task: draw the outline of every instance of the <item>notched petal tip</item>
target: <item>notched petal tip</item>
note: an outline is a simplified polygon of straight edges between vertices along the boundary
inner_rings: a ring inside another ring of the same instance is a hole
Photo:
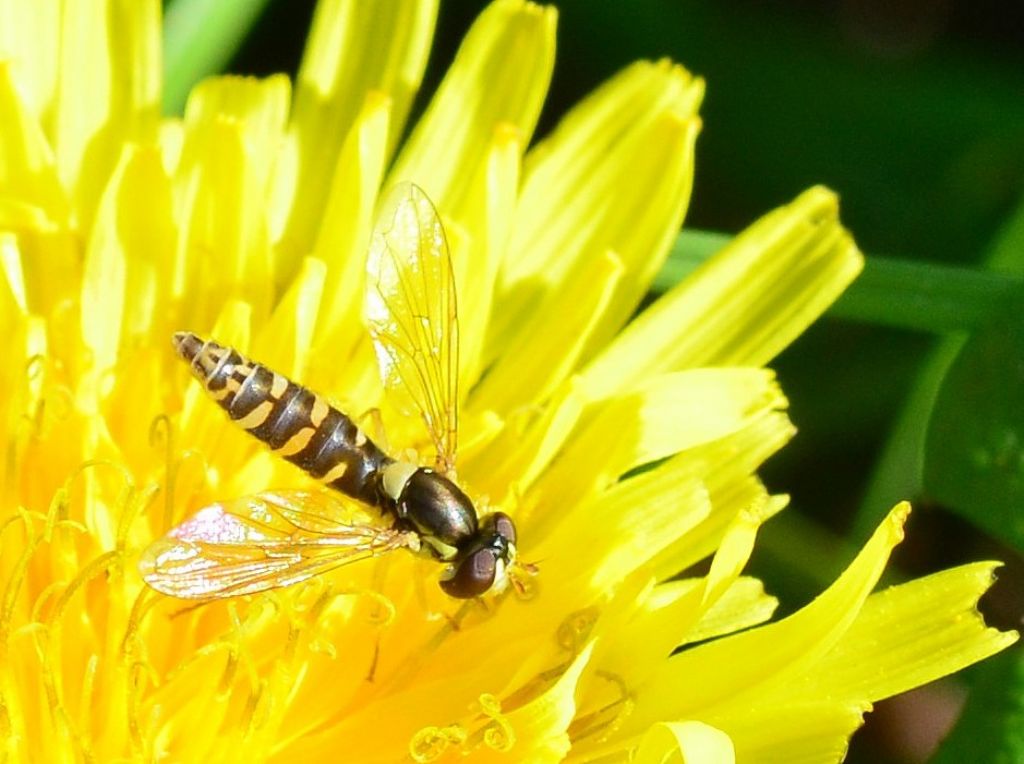
[[[893,545],[900,543],[904,537],[904,527],[912,510],[910,503],[906,501],[902,501],[895,506],[888,514],[884,523],[891,535]]]
[[[494,10],[509,14],[520,14],[542,18],[552,24],[557,18],[558,14],[557,7],[527,0],[499,0],[491,5]]]
[[[824,222],[834,222],[838,220],[839,210],[839,198],[836,192],[824,185],[815,185],[802,192],[791,204],[791,209],[813,221]]]

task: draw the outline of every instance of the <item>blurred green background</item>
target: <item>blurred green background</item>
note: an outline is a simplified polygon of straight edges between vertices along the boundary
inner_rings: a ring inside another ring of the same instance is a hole
[[[539,131],[542,135],[570,105],[626,63],[639,58],[672,57],[708,80],[695,187],[686,227],[733,233],[817,182],[840,193],[843,219],[866,254],[981,268],[987,263],[1018,277],[1024,274],[1024,32],[1018,4],[961,0],[849,0],[824,3],[691,0],[562,0],[556,72]],[[1005,531],[1008,517],[1024,527],[1021,486],[1015,483],[990,503],[969,501],[974,489],[966,478],[951,490],[922,474],[919,462],[932,410],[930,391],[940,388],[961,341],[930,332],[882,328],[885,322],[826,317],[775,363],[800,435],[763,473],[771,489],[792,494],[792,508],[765,528],[752,567],[791,611],[821,591],[850,560],[856,547],[895,499],[906,497],[915,503],[907,541],[897,551],[891,581],[974,559],[1006,560],[1000,581],[983,603],[990,623],[1019,629],[1024,608],[1023,530]],[[926,760],[958,712],[964,694],[959,684],[947,681],[882,704],[855,738],[849,761],[906,763]],[[226,70],[254,74],[296,71],[315,3],[308,1],[275,2],[252,2],[257,21]],[[998,393],[1024,381],[1012,371],[1024,364],[1020,313],[1010,306],[996,322],[1009,332],[986,345],[1000,360],[990,367],[969,358],[960,374],[990,378],[987,417],[1010,435],[1010,455],[1020,460],[1010,477],[1023,484],[1024,400]],[[1021,714],[1021,681],[1004,699],[1010,673],[1023,674],[1019,649],[988,672],[970,672],[959,682],[980,683],[984,710],[973,707],[959,740],[974,741],[961,750],[956,738],[938,759],[956,762],[959,750],[975,751],[974,760],[992,760],[976,746],[978,730],[1007,737],[1007,706]],[[420,108],[442,75],[483,2],[444,2]],[[946,396],[944,438],[954,445],[969,437],[954,430],[959,416],[971,418],[971,400],[957,396],[960,387]],[[946,453],[932,460],[934,474],[946,475]]]

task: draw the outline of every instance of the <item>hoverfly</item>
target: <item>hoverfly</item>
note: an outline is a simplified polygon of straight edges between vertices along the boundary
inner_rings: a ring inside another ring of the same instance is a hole
[[[350,418],[310,390],[220,344],[188,332],[174,334],[174,346],[206,390],[234,422],[289,461],[359,505],[328,492],[268,492],[208,505],[150,545],[141,556],[138,569],[149,587],[181,598],[208,599],[248,594],[296,583],[346,564],[404,548],[446,563],[439,582],[443,591],[454,598],[471,598],[505,589],[516,557],[516,529],[509,515],[495,511],[478,518],[472,502],[454,480],[457,434],[458,329],[454,278],[446,239],[437,211],[420,187],[406,183],[395,188],[384,205],[373,233],[367,261],[368,281],[363,309],[386,389],[409,396],[425,423],[436,453],[433,468],[387,456]],[[384,524],[365,508],[374,508],[392,524]]]

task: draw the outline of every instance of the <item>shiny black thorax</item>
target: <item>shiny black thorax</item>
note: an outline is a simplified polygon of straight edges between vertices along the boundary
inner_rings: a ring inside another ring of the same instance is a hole
[[[465,547],[475,539],[478,533],[478,525],[476,512],[469,497],[451,480],[429,468],[420,468],[413,473],[406,483],[398,499],[391,508],[399,522],[405,524],[426,538],[459,551],[464,551]],[[430,552],[441,559],[452,559],[453,555],[445,553],[439,545],[431,544]]]

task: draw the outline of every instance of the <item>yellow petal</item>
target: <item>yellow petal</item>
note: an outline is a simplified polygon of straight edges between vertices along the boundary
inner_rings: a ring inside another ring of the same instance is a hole
[[[412,654],[438,676],[431,678],[419,674],[415,683],[403,676],[397,686],[378,676],[376,681],[391,691],[384,692],[358,675],[354,681],[309,674],[308,682],[327,682],[326,692],[306,698],[333,698],[334,686],[355,687],[357,707],[345,713],[322,709],[326,721],[312,730],[292,730],[296,735],[277,754],[285,760],[320,760],[337,752],[341,746],[352,761],[380,763],[410,759],[421,762],[443,761],[445,755],[469,754],[482,761],[558,761],[568,748],[567,728],[574,715],[576,686],[592,652],[587,645],[545,690],[524,702],[509,701],[479,688],[490,683],[488,672],[478,664],[468,662],[464,653],[450,651],[442,656]],[[365,734],[368,725],[379,719],[388,719],[388,736]],[[364,658],[372,660],[372,655],[359,655],[347,662],[365,666]],[[501,656],[492,651],[487,653],[487,660],[501,662]],[[473,650],[481,646],[477,640],[461,640]],[[385,642],[382,651],[402,642]],[[338,702],[352,702],[350,696],[341,696]],[[322,667],[329,672],[330,662]]]
[[[387,143],[389,154],[403,129],[409,106],[423,76],[437,12],[437,0],[391,0],[369,3],[346,0],[326,0],[318,4],[297,80],[290,128],[279,161],[270,212],[273,235],[293,269],[312,248],[331,187],[337,157],[370,92],[380,92],[391,101]]]
[[[159,150],[151,146],[137,149],[138,156],[124,180],[130,183],[121,189],[121,209],[118,215],[119,235],[121,244],[128,256],[128,265],[124,327],[125,339],[140,340],[155,329],[161,336],[175,329],[165,324],[169,300],[166,289],[173,267],[178,232],[173,215],[173,198],[170,178],[165,174]]]
[[[845,758],[850,736],[862,723],[864,713],[871,709],[868,704],[810,702],[796,705],[773,706],[766,703],[751,707],[748,713],[737,715],[731,719],[727,731],[735,747],[738,761],[783,761],[798,764],[836,764]]]
[[[734,582],[723,594],[702,616],[698,623],[686,633],[686,643],[696,643],[726,634],[740,631],[768,620],[774,612],[779,600],[766,594],[762,583],[758,579],[741,577]],[[674,590],[679,583],[670,581],[655,590],[655,597],[676,594]]]
[[[189,282],[195,297],[205,298],[194,302],[187,293],[182,295],[186,310],[183,317],[188,325],[201,326],[208,325],[211,314],[229,297],[245,295],[255,308],[258,316],[264,316],[269,308],[272,285],[272,265],[264,219],[253,199],[254,168],[249,164],[242,130],[237,123],[219,118],[208,128],[198,175],[194,180],[195,196],[189,200],[182,240],[197,268]]]
[[[862,267],[862,258],[851,238],[838,221],[838,203],[833,193],[817,186],[802,194],[794,202],[763,217],[633,321],[584,372],[588,387],[597,395],[664,370],[710,365],[761,365],[772,358],[819,316],[854,278]]]
[[[42,359],[49,350],[46,322],[40,317],[22,313],[19,307],[8,304],[9,312],[0,326],[8,340],[10,358],[0,371],[0,383],[7,383],[0,391],[0,414],[8,418],[9,426],[20,441],[28,430],[24,415],[25,411],[38,412],[42,398],[50,391],[46,378],[33,363],[33,359]],[[19,471],[12,459],[0,467],[0,474],[13,484]],[[0,254],[9,245],[10,238],[0,233]],[[24,442],[15,441],[11,451],[19,455],[25,446]],[[0,634],[6,630],[4,615],[0,611]],[[15,588],[9,589],[9,596],[13,596]],[[10,560],[16,552],[12,551],[8,556]]]
[[[66,188],[74,188],[75,209],[80,226],[88,231],[96,205],[121,153],[121,144],[128,140],[146,144],[155,141],[158,129],[161,75],[160,50],[160,6],[158,0],[105,0],[101,2],[68,3],[64,5],[61,28],[61,60],[54,138],[60,176]]]
[[[795,429],[782,412],[766,411],[760,416],[754,417],[742,428],[717,441],[705,444],[681,456],[691,458],[705,466],[704,476],[711,498],[712,512],[706,520],[664,550],[653,565],[659,578],[667,578],[711,555],[716,551],[728,527],[739,513],[755,507],[764,518],[770,517],[787,505],[787,496],[770,496],[754,474],[767,457],[774,453],[792,437]]]
[[[756,701],[742,700],[734,704],[727,702],[726,707],[694,708],[693,714],[723,732],[732,741],[739,761],[836,762],[843,758],[850,734],[860,725],[864,712],[870,708],[870,703],[845,700],[841,697],[831,698],[827,690],[821,695],[775,697],[756,690]],[[604,736],[587,737],[574,742],[573,754],[582,761],[605,760],[601,757],[636,744],[615,740],[616,734],[609,736],[606,729]],[[681,676],[675,679],[674,694],[677,698],[699,689],[695,684],[696,680]],[[645,713],[642,702],[627,719],[625,733],[628,741],[628,729],[642,729],[643,723],[636,715]],[[756,651],[741,658],[749,664],[757,663],[763,653]],[[719,670],[724,673],[731,669],[730,664],[719,664]],[[645,685],[640,684],[640,699],[649,691]],[[628,688],[635,686],[625,674]],[[820,697],[829,697],[829,702],[821,702]],[[727,642],[738,638],[733,637],[722,640]],[[827,683],[827,672],[821,676]],[[754,631],[773,628],[769,626]]]
[[[409,180],[421,185],[442,211],[459,217],[464,198],[481,164],[486,161],[496,128],[507,125],[517,131],[519,147],[527,146],[533,132],[550,80],[554,58],[556,13],[554,8],[539,6],[519,0],[496,0],[481,14],[467,34],[452,65],[423,116],[405,145],[390,174],[388,184]]]
[[[483,493],[487,493],[497,503],[503,503],[509,494],[520,492],[535,481],[551,461],[571,434],[585,407],[586,400],[573,379],[569,379],[562,385],[542,411],[538,412],[525,409],[511,413],[503,423],[503,429],[494,442],[493,447],[477,454],[475,459],[463,462],[462,471],[464,476]]]
[[[633,760],[638,764],[734,764],[736,757],[732,741],[727,734],[709,725],[694,721],[660,723],[652,726],[645,735]]]
[[[176,236],[173,217],[170,181],[164,172],[160,155],[155,148],[135,148],[128,146],[101,203],[86,252],[81,299],[81,322],[84,342],[93,350],[96,371],[105,372],[118,360],[119,345],[128,338],[138,339],[152,330],[155,321],[166,315],[166,296],[163,290],[172,265]],[[160,329],[166,332],[170,329],[161,324]]]
[[[5,127],[0,133],[0,155],[5,159],[0,165],[0,188],[4,189],[5,203],[16,198],[20,204],[36,207],[44,212],[46,219],[55,223],[65,223],[68,215],[68,203],[57,177],[53,153],[36,119],[24,103],[13,81],[10,62],[0,60],[0,122]],[[11,224],[7,221],[3,221],[6,226]]]
[[[618,484],[593,501],[548,512],[546,517],[533,517],[519,523],[523,534],[522,553],[529,559],[542,559],[540,584],[547,595],[538,608],[560,603],[567,610],[588,605],[598,597],[615,590],[624,578],[641,568],[666,545],[684,534],[708,515],[709,504],[704,487],[699,482],[681,475],[676,465],[663,466]],[[674,483],[672,500],[657,494],[657,490]]]
[[[178,321],[192,330],[206,330],[226,299],[244,294],[262,319],[269,313],[273,290],[274,265],[269,244],[265,206],[272,178],[274,151],[280,142],[287,112],[289,89],[288,79],[280,75],[261,80],[237,77],[211,77],[193,90],[186,106],[183,141],[175,179],[177,212],[182,228],[171,290],[182,307]]]
[[[701,607],[703,612],[717,602],[736,581],[752,554],[757,532],[763,522],[770,517],[771,509],[766,500],[764,505],[756,505],[745,508],[737,514],[727,529],[712,560],[711,567],[705,578]]]
[[[36,216],[24,226],[12,226],[17,233],[6,240],[4,254],[5,261],[4,266],[13,283],[20,282],[24,288],[25,307],[31,312],[40,315],[49,315],[57,307],[63,305],[65,310],[70,307],[69,300],[77,299],[74,291],[78,289],[81,269],[81,245],[76,235],[70,229],[54,228]]]
[[[169,750],[184,760],[205,759],[218,738],[234,730],[239,737],[243,729],[239,724],[225,724],[233,706],[245,701],[224,690],[232,686],[224,681],[233,665],[229,645],[215,642],[195,654],[194,659],[178,669],[173,676],[173,681],[166,682],[147,695],[145,702],[139,710],[139,719],[147,728],[144,738],[153,742],[155,750],[148,752],[150,757],[159,757]]]
[[[576,711],[575,694],[581,674],[588,664],[593,648],[593,644],[584,647],[554,685],[539,697],[508,714],[508,723],[522,744],[511,750],[516,760],[541,763],[561,761],[569,749],[569,739],[567,731]],[[494,761],[507,761],[505,757],[491,755]]]
[[[927,683],[988,657],[1016,641],[1017,634],[986,627],[976,608],[977,600],[991,584],[997,563],[980,562],[951,569],[875,593],[868,599],[855,622],[834,649],[825,656],[814,672],[806,674],[778,691],[796,697],[812,698],[825,695],[854,701],[879,700]]]
[[[115,174],[101,204],[99,220],[93,230],[86,253],[81,294],[81,317],[83,340],[93,353],[95,369],[108,371],[115,363],[119,347],[124,310],[125,290],[127,278],[127,266],[125,254],[118,236],[118,214],[120,210],[122,184],[135,155],[131,150],[126,150],[121,164]],[[142,202],[141,197],[134,198]]]
[[[503,275],[503,286],[512,286],[532,276],[544,277],[551,283],[557,283],[579,255],[577,244],[571,254],[562,254],[567,245],[587,236],[598,222],[589,215],[599,209],[614,216],[624,215],[621,205],[636,196],[652,201],[644,192],[614,185],[622,173],[631,166],[643,148],[663,162],[673,161],[674,147],[643,144],[653,136],[652,131],[669,116],[684,120],[695,115],[703,93],[703,83],[678,66],[666,61],[657,63],[639,62],[624,69],[572,109],[549,136],[528,153],[522,198],[517,213],[514,243]],[[665,221],[665,228],[678,229],[678,225]],[[692,165],[677,182],[692,173]],[[629,231],[615,231],[625,237]],[[640,255],[654,258],[652,252]],[[615,156],[620,151],[629,156]]]
[[[251,354],[253,358],[294,379],[302,379],[307,365],[321,301],[327,270],[326,265],[318,259],[310,257],[305,259],[302,268],[289,289],[278,302],[271,317],[253,343]]]
[[[691,633],[698,621],[713,608],[735,584],[743,567],[749,559],[757,529],[764,518],[753,508],[739,514],[729,528],[706,576],[674,589],[675,597],[666,603],[662,592],[659,607],[645,607],[631,617],[628,624],[605,638],[595,664],[605,672],[622,677],[627,686],[633,687],[646,680],[678,646],[693,639]],[[623,565],[616,571],[618,578],[603,582],[609,588],[655,555],[671,540],[682,537],[689,530],[672,516],[660,516],[649,506],[628,517],[638,524],[643,524],[649,514],[659,521],[645,548],[638,545],[633,549],[633,566]],[[705,495],[703,507],[698,497],[688,497],[682,492],[679,505],[664,500],[660,502],[697,521],[710,513]],[[624,535],[632,542],[632,530],[615,528],[608,536]],[[602,517],[596,516],[593,524],[601,523]],[[586,539],[585,529],[580,535]],[[596,541],[589,546],[600,546]]]
[[[16,237],[12,234],[3,231],[0,235],[0,271],[3,275],[3,281],[5,289],[2,290],[3,297],[0,303],[0,331],[8,328],[27,313],[27,303],[26,288],[20,253],[18,249]]]
[[[185,137],[182,119],[174,118],[168,118],[161,121],[157,142],[164,161],[165,168],[169,174],[175,174],[180,160]]]
[[[631,728],[666,718],[686,718],[693,712],[730,732],[723,720],[742,715],[739,710],[758,703],[749,701],[752,696],[760,697],[766,684],[785,683],[807,671],[813,671],[816,664],[843,636],[854,621],[882,571],[892,549],[902,538],[902,527],[910,507],[902,505],[893,510],[847,569],[833,585],[809,605],[785,619],[684,651],[670,660],[665,670],[638,695],[636,709],[626,725]]]
[[[539,308],[523,318],[519,332],[473,394],[470,405],[498,411],[510,411],[517,407],[545,401],[576,365],[601,316],[605,315],[626,271],[620,258],[614,252],[608,252],[588,263],[586,270],[570,281],[559,294],[560,310]]]
[[[288,114],[290,83],[285,75],[275,75],[262,79],[234,76],[223,76],[207,78],[192,89],[188,99],[184,119],[186,130],[222,119],[236,121],[242,129],[246,149],[253,165],[257,186],[264,195],[269,193],[273,157],[281,141]]]
[[[784,406],[786,402],[769,372],[753,369],[701,369],[663,375],[646,380],[634,390],[603,403],[593,420],[576,431],[558,460],[530,490],[551,506],[567,506],[594,490],[608,485],[630,469],[724,437],[743,428],[766,413]]]
[[[338,155],[326,205],[314,248],[314,255],[328,265],[323,311],[317,325],[316,345],[321,349],[322,367],[311,370],[311,380],[319,378],[319,374],[338,375],[337,359],[345,356],[347,350],[367,337],[361,318],[362,299],[365,286],[366,256],[375,207],[387,156],[387,139],[392,101],[375,91],[369,94]],[[335,380],[339,386],[343,380]]]
[[[693,149],[700,122],[695,116],[703,86],[680,67],[664,64],[640,63],[626,69],[573,110],[550,137],[529,154],[523,191],[500,285],[500,298],[506,306],[489,333],[495,347],[507,347],[514,337],[529,333],[522,316],[529,310],[558,316],[569,304],[562,285],[586,278],[593,259],[610,250],[620,257],[626,269],[612,300],[588,334],[582,338],[587,359],[628,317],[648,287],[676,235],[688,203],[693,171]]]
[[[456,241],[450,241],[455,272],[459,315],[473,318],[460,324],[460,386],[467,391],[480,375],[488,321],[491,315],[498,272],[511,234],[519,186],[520,164],[523,147],[520,133],[510,124],[501,124],[494,131],[491,144],[458,214],[460,218],[456,226],[460,235]]]
[[[43,125],[51,124],[53,105],[58,74],[61,3],[57,0],[40,0],[28,3],[17,0],[3,0],[0,4],[0,59],[8,58],[13,69],[15,78],[30,110]]]

